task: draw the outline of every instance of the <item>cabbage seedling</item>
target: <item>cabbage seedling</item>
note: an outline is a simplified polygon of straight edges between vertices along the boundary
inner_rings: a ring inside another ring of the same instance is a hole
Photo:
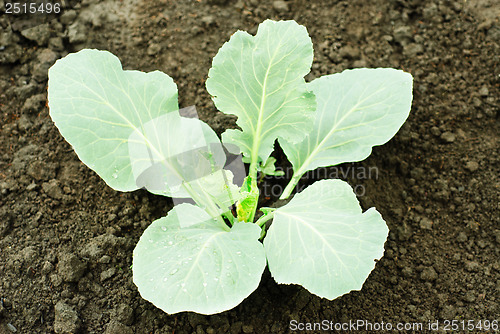
[[[193,202],[176,205],[167,216],[154,221],[144,232],[133,253],[133,279],[143,297],[168,313],[191,311],[203,314],[212,314],[232,309],[257,288],[266,265],[278,283],[299,284],[318,296],[333,299],[352,290],[358,290],[383,254],[388,229],[380,214],[373,208],[363,212],[352,189],[346,182],[331,179],[318,181],[293,197],[289,203],[279,208],[260,208],[264,215],[255,220],[259,196],[258,173],[276,174],[272,152],[277,139],[293,166],[294,174],[280,198],[287,199],[304,173],[315,168],[362,160],[369,156],[373,146],[383,144],[393,137],[409,115],[412,97],[412,76],[404,71],[389,68],[355,69],[321,77],[306,84],[304,77],[310,70],[313,58],[312,42],[305,28],[293,21],[266,21],[260,24],[255,36],[239,30],[221,48],[213,60],[206,84],[216,106],[223,113],[236,115],[239,128],[225,131],[222,136],[222,144],[243,155],[243,161],[249,163],[249,172],[241,187],[233,183],[234,174],[225,167],[226,155],[220,140],[208,125],[197,119],[179,115],[176,85],[168,75],[158,71],[147,73],[123,70],[120,61],[109,52],[87,49],[65,56],[50,69],[48,94],[50,115],[63,136],[71,144],[81,160],[103,178],[108,185],[119,192],[144,188],[156,194],[178,198],[190,198]],[[273,219],[271,226],[265,231],[266,222]]]

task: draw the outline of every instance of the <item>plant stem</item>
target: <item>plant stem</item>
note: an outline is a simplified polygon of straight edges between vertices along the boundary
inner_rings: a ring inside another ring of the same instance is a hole
[[[262,227],[266,222],[274,218],[274,212],[269,212],[269,213],[262,216],[254,223],[257,224],[257,225]]]
[[[258,157],[258,154],[252,153],[252,158],[251,163],[249,167],[249,174],[247,178],[249,189],[245,189],[250,193],[247,197],[247,203],[252,203],[250,207],[246,208],[244,211],[243,217],[237,217],[247,222],[253,222],[257,208],[258,203],[259,195],[260,194],[257,182]],[[257,149],[258,151],[258,144]]]
[[[259,191],[257,183],[258,182],[254,179],[252,179],[251,182],[251,191],[250,195],[255,197],[255,201],[248,219],[248,222],[253,222],[257,208],[259,196]]]
[[[221,226],[227,231],[231,230],[226,224],[223,219],[217,207],[211,199],[207,198],[209,201],[204,201],[202,197],[196,192],[192,188],[187,182],[183,182],[182,184],[184,188],[195,202],[201,207],[205,207],[205,209],[210,216],[216,219]]]
[[[290,181],[285,188],[279,199],[282,200],[286,199],[290,196],[292,191],[293,191],[301,177],[302,177],[303,173],[300,174],[295,172],[294,173]]]

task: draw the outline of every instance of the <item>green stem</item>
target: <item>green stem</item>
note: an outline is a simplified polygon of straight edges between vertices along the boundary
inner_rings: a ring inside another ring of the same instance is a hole
[[[248,219],[248,222],[253,222],[254,220],[255,215],[258,203],[259,195],[260,194],[259,191],[257,183],[258,182],[254,179],[252,179],[251,182],[251,197],[252,195],[255,199],[254,204],[251,209],[251,212]]]
[[[285,188],[279,199],[282,200],[286,199],[290,196],[292,191],[293,191],[303,174],[304,173],[297,173],[295,171],[290,181]]]
[[[258,156],[257,154],[252,153],[252,160],[249,169],[249,175],[245,181],[248,186],[245,190],[249,193],[246,199],[241,200],[246,205],[242,207],[242,215],[238,214],[238,219],[247,222],[253,222],[257,208],[258,203],[259,195],[260,194],[257,182]],[[258,151],[258,144],[257,149]]]
[[[274,218],[274,212],[269,212],[269,213],[262,216],[254,223],[261,227],[268,221]]]
[[[203,208],[204,207],[208,214],[212,217],[216,218],[219,224],[227,231],[231,230],[226,224],[223,219],[217,207],[211,199],[207,198],[209,201],[204,201],[202,197],[196,192],[192,188],[188,183],[184,182],[182,184],[184,188],[195,202],[199,206]]]

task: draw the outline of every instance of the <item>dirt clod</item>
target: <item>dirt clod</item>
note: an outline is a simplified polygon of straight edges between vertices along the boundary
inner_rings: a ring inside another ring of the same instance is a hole
[[[110,321],[112,322],[109,322],[104,333],[105,334],[133,334],[134,332],[131,328],[119,322],[115,321]]]
[[[448,132],[444,132],[440,137],[441,138],[443,142],[447,143],[451,143],[455,141],[456,137],[456,135],[451,132],[447,131]]]
[[[62,277],[64,281],[71,282],[77,282],[84,274],[87,267],[85,263],[81,261],[76,255],[72,254],[63,254],[59,256],[59,261],[57,266],[58,274]]]
[[[77,312],[69,305],[59,300],[55,307],[55,312],[54,329],[55,333],[65,334],[78,333],[81,323],[80,319]]]
[[[132,325],[134,318],[134,311],[132,307],[126,304],[120,304],[118,307],[113,310],[112,314],[112,318],[117,321],[126,325]]]
[[[438,277],[438,275],[433,267],[426,267],[421,273],[420,278],[425,281],[433,281],[437,279]]]
[[[465,168],[471,172],[475,172],[479,167],[479,164],[477,162],[473,161],[468,161],[465,166]]]
[[[285,1],[279,0],[275,0],[277,1],[273,1],[273,7],[276,11],[281,12],[288,12],[289,10],[289,6],[287,2]]]

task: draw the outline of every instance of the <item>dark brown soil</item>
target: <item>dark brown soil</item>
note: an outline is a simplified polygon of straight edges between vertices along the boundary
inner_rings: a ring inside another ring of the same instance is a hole
[[[412,332],[429,332],[427,323],[439,320],[444,333],[444,320],[498,320],[500,308],[500,176],[499,141],[500,41],[499,5],[497,1],[402,0],[346,1],[168,0],[85,1],[46,24],[26,33],[11,23],[16,20],[0,11],[0,333],[120,333],[290,333],[290,321],[346,323],[362,319],[374,323],[423,323],[424,329]],[[351,184],[367,191],[359,195],[364,209],[375,205],[391,228],[386,251],[360,292],[356,290],[333,301],[320,299],[300,287],[277,285],[266,271],[259,288],[237,308],[212,317],[188,313],[168,315],[140,297],[131,279],[132,250],[150,221],[165,215],[171,207],[171,201],[142,191],[116,193],[80,161],[51,122],[46,105],[47,69],[60,57],[83,48],[107,49],[118,56],[126,69],[160,70],[172,76],[179,87],[180,107],[196,105],[201,117],[219,133],[235,124],[233,119],[217,112],[203,86],[213,58],[220,46],[238,29],[255,33],[257,25],[265,19],[294,19],[307,27],[315,46],[315,61],[308,79],[354,67],[394,67],[411,72],[414,77],[414,97],[411,115],[399,133],[386,145],[375,148],[372,155],[363,162],[342,166],[342,170],[360,167],[376,167],[379,173],[369,178],[345,177]],[[355,333],[375,332],[364,327]]]

